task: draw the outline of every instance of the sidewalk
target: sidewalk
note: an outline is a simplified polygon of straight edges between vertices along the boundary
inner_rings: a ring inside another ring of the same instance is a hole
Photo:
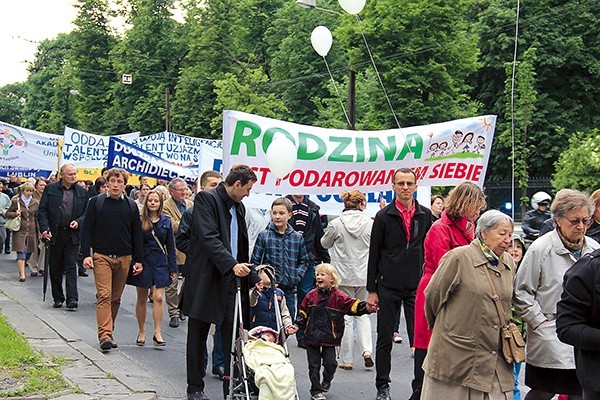
[[[137,369],[132,363],[129,373],[127,360],[122,358],[107,357],[98,350],[87,344],[70,329],[47,313],[39,312],[26,301],[19,300],[19,289],[5,279],[0,279],[0,308],[11,326],[24,335],[36,350],[43,351],[46,356],[61,356],[68,362],[62,367],[63,377],[78,388],[79,391],[59,393],[52,398],[62,400],[85,400],[96,399],[109,400],[123,399],[142,400],[159,399],[154,390],[148,389],[148,381],[144,376],[136,375]],[[6,258],[2,256],[1,266],[7,265]],[[45,397],[37,396],[30,398],[40,399]]]

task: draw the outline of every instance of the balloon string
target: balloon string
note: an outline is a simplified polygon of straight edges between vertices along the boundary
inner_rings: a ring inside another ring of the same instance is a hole
[[[418,172],[419,167],[415,158],[412,152],[408,146],[406,134],[404,132],[399,122],[388,95],[383,83],[381,76],[376,65],[365,35],[362,26],[361,20],[357,13],[356,18],[359,26],[360,32],[364,42],[371,61],[373,67],[375,71],[381,87],[390,109],[393,117],[397,125],[404,140],[403,146],[408,150],[408,154],[412,159],[414,163],[416,169]]]
[[[326,60],[325,56],[322,56],[333,84],[339,101],[349,126],[351,126],[352,125],[346,110],[343,104],[343,102],[336,83],[334,79],[328,64]]]
[[[394,119],[399,129],[401,129],[401,127],[393,108],[390,100],[386,90],[383,83],[382,79],[377,68],[369,46],[366,38],[363,31],[361,22],[360,18],[357,13],[356,17],[359,27],[361,35],[363,39],[372,64],[377,76],[382,89]]]
[[[512,152],[512,164],[511,187],[511,201],[512,203],[511,214],[513,221],[515,217],[515,143],[515,126],[514,103],[515,90],[516,70],[517,57],[519,24],[520,5],[520,1],[517,0],[516,18],[515,27],[515,35],[514,50],[511,83],[511,130]]]

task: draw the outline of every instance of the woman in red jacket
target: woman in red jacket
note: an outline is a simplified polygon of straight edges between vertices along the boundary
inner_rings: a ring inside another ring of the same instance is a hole
[[[470,244],[474,237],[474,223],[480,212],[486,205],[485,195],[482,189],[471,182],[463,182],[451,190],[446,200],[445,208],[440,217],[432,226],[425,238],[424,245],[425,262],[423,275],[417,288],[415,304],[414,345],[415,349],[414,362],[414,373],[415,377],[412,383],[413,392],[411,399],[420,399],[423,374],[422,365],[426,355],[431,335],[425,315],[425,298],[424,291],[437,268],[440,260],[445,253],[454,248]]]

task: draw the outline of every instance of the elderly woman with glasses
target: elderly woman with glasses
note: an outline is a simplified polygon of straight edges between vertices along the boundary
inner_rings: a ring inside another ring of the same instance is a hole
[[[586,194],[574,190],[564,189],[558,192],[551,206],[552,217],[556,225],[556,229],[534,241],[528,250],[517,273],[513,301],[516,311],[527,325],[527,335],[525,383],[531,389],[524,400],[549,400],[556,394],[568,394],[571,400],[581,399],[582,391],[575,372],[574,352],[573,347],[559,341],[556,331],[556,308],[561,295],[563,278],[566,271],[582,256],[600,247],[599,243],[584,235],[592,220],[593,204]]]
[[[515,270],[514,261],[507,251],[510,246],[513,229],[513,221],[508,215],[496,210],[490,210],[480,216],[475,232],[476,237],[470,244],[449,250],[442,258],[425,291],[425,313],[430,326],[433,330],[430,343],[423,367],[425,374],[420,400],[456,399],[485,400],[511,400],[514,387],[512,365],[504,360],[500,340],[501,319],[492,293],[497,293],[500,308],[504,313],[503,320],[509,320],[511,313],[510,307]]]

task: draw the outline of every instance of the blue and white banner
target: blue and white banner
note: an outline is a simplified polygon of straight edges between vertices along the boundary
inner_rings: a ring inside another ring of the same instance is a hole
[[[217,140],[186,136],[170,132],[161,132],[131,140],[129,142],[141,149],[153,154],[165,160],[181,166],[197,166],[202,164],[202,153],[207,152],[218,154],[222,159],[222,140]],[[213,169],[212,165],[209,169]]]
[[[58,145],[59,135],[41,132],[19,127],[6,123],[0,121],[0,176],[7,176],[12,174],[23,177],[38,176],[49,177],[52,172],[57,170],[58,166]]]
[[[189,184],[193,184],[198,175],[198,170],[196,167],[188,168],[176,165],[121,139],[111,136],[109,142],[108,147],[107,168],[121,168],[131,173],[169,181],[176,177],[183,178]]]
[[[65,127],[61,164],[68,163],[74,164],[76,168],[102,168],[106,166],[108,152],[109,138],[114,137],[129,141],[139,137],[140,132],[130,133],[112,136],[105,136],[88,133],[68,127]]]

